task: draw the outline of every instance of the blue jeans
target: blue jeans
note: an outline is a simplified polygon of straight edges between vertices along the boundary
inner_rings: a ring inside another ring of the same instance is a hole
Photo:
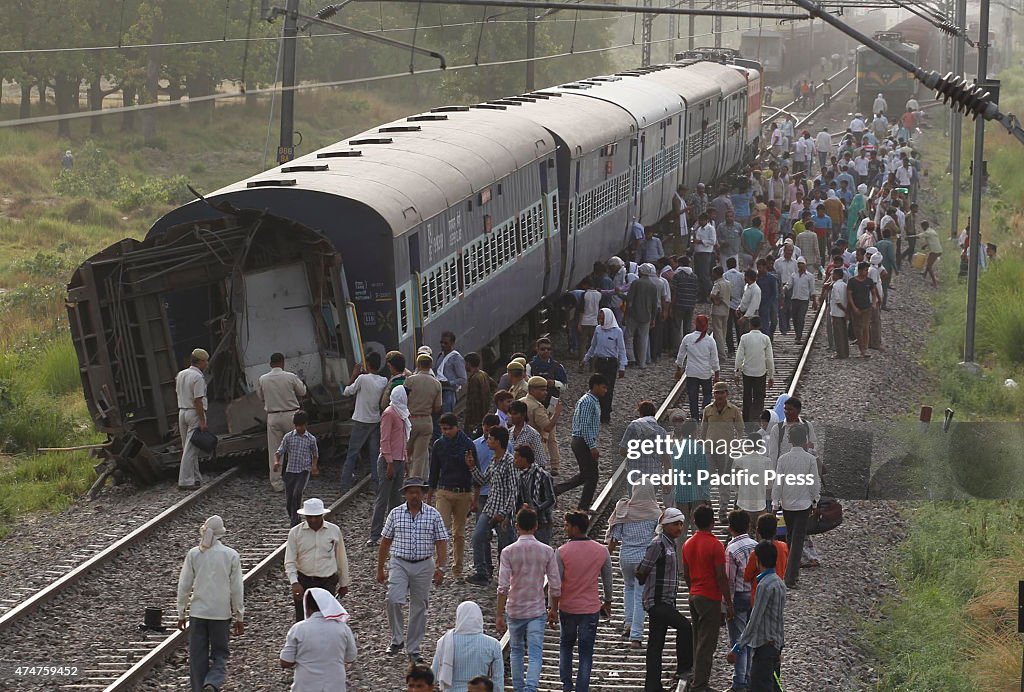
[[[363,448],[367,446],[371,472],[375,487],[379,482],[376,462],[380,453],[380,423],[365,423],[353,421],[351,431],[348,449],[342,472],[342,487],[347,489],[352,487],[355,483],[354,472],[360,454]]]
[[[733,600],[735,615],[734,619],[727,622],[730,644],[734,646],[747,624],[751,611],[751,599],[749,593],[735,593]],[[750,671],[752,660],[752,652],[750,646],[744,646],[737,654],[736,662],[734,666],[733,687],[750,687]]]
[[[761,322],[761,331],[768,335],[773,340],[778,324],[778,304],[776,299],[769,302],[762,302],[759,310],[759,314]]]
[[[189,656],[191,688],[193,692],[200,692],[205,684],[209,684],[220,690],[225,678],[226,664],[229,653],[230,620],[214,620],[190,617],[188,630],[189,638]]]
[[[642,594],[643,588],[634,576],[637,564],[620,562],[620,570],[622,574],[624,585],[624,595],[623,599],[624,613],[624,628],[629,627],[630,633],[629,640],[641,641],[643,634],[646,615],[642,603]]]
[[[442,388],[442,412],[447,413],[454,412],[457,397],[455,389]]]
[[[548,615],[543,614],[534,618],[519,619],[508,617],[507,622],[510,638],[510,664],[514,692],[537,692],[542,665],[544,630]],[[529,667],[524,680],[524,649],[529,653]]]
[[[597,628],[600,613],[572,614],[560,611],[560,644],[559,671],[563,692],[589,692],[589,686]],[[579,651],[579,664],[574,688],[573,681],[573,649],[578,644]]]
[[[503,548],[500,528],[494,523],[489,515],[482,513],[478,515],[472,538],[473,557],[475,574],[489,578],[493,573],[493,562],[491,552],[492,529],[498,528],[499,534],[499,552]]]

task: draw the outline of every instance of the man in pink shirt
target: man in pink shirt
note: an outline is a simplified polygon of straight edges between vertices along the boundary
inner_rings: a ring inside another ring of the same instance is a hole
[[[563,689],[573,689],[577,692],[589,692],[589,686],[598,621],[601,615],[610,616],[613,593],[611,557],[606,547],[588,537],[589,517],[585,511],[573,510],[565,514],[565,534],[569,540],[557,549],[557,562],[562,581],[559,603],[560,639],[559,671]],[[578,642],[579,648],[579,664],[574,688],[573,683],[573,650]],[[603,604],[598,598],[597,585],[598,576],[603,584],[604,598]]]
[[[554,550],[536,539],[537,514],[532,508],[522,508],[515,517],[519,536],[517,541],[503,549],[500,556],[496,614],[496,628],[499,634],[508,629],[510,634],[510,664],[514,690],[526,692],[537,692],[542,663],[544,627],[546,621],[553,626],[557,621],[561,588],[561,581]],[[524,680],[524,649],[528,649],[529,667]],[[545,608],[544,577],[547,577],[549,608]],[[508,622],[506,627],[506,610],[508,615]]]

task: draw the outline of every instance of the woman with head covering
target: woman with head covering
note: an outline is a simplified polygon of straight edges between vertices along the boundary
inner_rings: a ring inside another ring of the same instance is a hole
[[[609,308],[602,308],[598,318],[598,326],[595,331],[591,344],[582,362],[585,365],[592,362],[594,371],[604,376],[608,386],[608,393],[601,401],[601,420],[606,423],[610,422],[611,406],[616,379],[624,377],[627,361],[623,330],[618,326],[615,316]]]
[[[480,607],[473,601],[464,601],[457,608],[455,626],[447,631],[438,641],[432,665],[435,677],[442,692],[466,692],[469,681],[478,676],[484,676],[493,681],[495,692],[504,692],[504,664],[500,643],[495,639],[483,633],[483,617]]]
[[[857,235],[862,218],[866,213],[868,187],[862,183],[856,187],[857,192],[850,204],[847,214],[847,226],[848,238],[850,247],[856,247]]]
[[[200,692],[211,687],[220,690],[225,678],[232,616],[235,621],[233,630],[237,636],[243,633],[244,589],[239,555],[236,551],[222,544],[220,540],[226,533],[222,517],[215,515],[208,518],[200,528],[200,544],[188,551],[180,572],[177,595],[178,628],[184,630],[186,625],[186,607],[188,612],[190,678],[192,692]]]
[[[305,619],[293,625],[287,635],[285,644],[280,654],[281,667],[287,669],[294,668],[294,680],[291,688],[292,692],[346,692],[346,666],[355,663],[357,656],[357,648],[355,638],[348,624],[349,615],[333,595],[321,588],[310,588],[304,594]]]
[[[709,334],[709,325],[708,316],[699,315],[694,319],[695,329],[681,340],[676,360],[676,380],[685,374],[691,419],[700,420],[702,410],[711,403],[713,379],[717,379],[720,368],[718,349],[715,338]],[[699,406],[701,393],[703,393],[703,403]]]
[[[884,298],[884,286],[887,273],[882,265],[883,259],[882,254],[877,250],[869,255],[870,266],[868,273],[869,278],[874,281],[880,295]],[[868,348],[882,351],[880,305],[872,304],[869,325],[869,339]]]
[[[381,415],[380,430],[380,454],[376,462],[378,466],[378,481],[369,537],[366,546],[375,546],[379,543],[385,518],[390,510],[402,503],[401,490],[407,471],[407,445],[411,434],[412,426],[408,404],[408,391],[404,385],[394,387],[390,394],[390,403]]]
[[[622,636],[629,639],[631,648],[638,649],[642,648],[645,614],[642,603],[642,588],[635,576],[635,570],[642,560],[647,547],[653,538],[661,515],[661,510],[652,484],[643,483],[631,486],[632,497],[620,499],[608,520],[606,539],[610,553],[619,550],[619,566],[624,585],[624,622]]]

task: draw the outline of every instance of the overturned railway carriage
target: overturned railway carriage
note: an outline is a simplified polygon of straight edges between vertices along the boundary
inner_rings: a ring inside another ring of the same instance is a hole
[[[310,388],[313,431],[319,434],[343,433],[353,404],[340,395],[353,364],[363,360],[366,351],[400,349],[410,360],[418,344],[436,344],[444,330],[456,332],[461,352],[477,350],[493,358],[508,350],[511,335],[528,335],[546,301],[576,285],[593,266],[624,246],[633,218],[652,226],[669,213],[677,184],[709,183],[737,168],[757,147],[761,80],[757,69],[704,61],[687,61],[568,84],[473,106],[444,107],[384,125],[222,189],[171,212],[156,222],[143,242],[125,239],[84,262],[69,283],[68,309],[87,402],[98,429],[109,436],[106,468],[149,481],[178,463],[176,375],[194,347],[203,346],[212,353],[208,375],[209,428],[219,436],[218,455],[265,450],[265,416],[254,390],[272,352],[281,351]]]

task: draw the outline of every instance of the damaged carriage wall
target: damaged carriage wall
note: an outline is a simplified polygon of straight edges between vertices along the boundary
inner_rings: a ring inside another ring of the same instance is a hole
[[[267,210],[278,217],[288,219],[324,234],[342,257],[342,271],[346,281],[345,289],[359,316],[359,333],[363,344],[374,350],[387,351],[383,345],[398,343],[395,311],[393,242],[391,230],[378,214],[361,203],[333,195],[287,187],[279,189],[267,188],[234,192],[210,198],[214,204],[226,202],[240,209]],[[218,218],[223,215],[198,200],[172,211],[157,221],[149,232],[149,236],[160,235],[178,224],[203,221]],[[178,359],[183,363],[193,347],[182,344]],[[338,305],[339,317],[344,321],[345,305]]]

